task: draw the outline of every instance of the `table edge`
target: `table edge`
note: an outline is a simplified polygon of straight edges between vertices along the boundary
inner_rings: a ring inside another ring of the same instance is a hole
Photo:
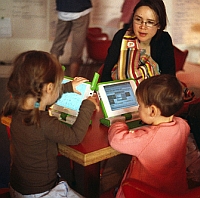
[[[115,156],[121,154],[121,153],[115,150],[110,146],[106,147],[102,149],[85,154],[72,148],[67,145],[58,144],[58,147],[60,154],[84,166],[87,166],[104,160]],[[73,152],[73,156],[72,154]]]
[[[58,144],[58,149],[61,155],[62,155],[84,166],[87,166],[104,160],[115,156],[121,154],[121,153],[115,150],[110,146],[106,147],[102,149],[85,154],[81,152],[74,149],[67,145]],[[5,125],[6,126],[10,127],[11,119],[10,117],[1,116],[1,123]],[[73,156],[72,154],[73,152]]]

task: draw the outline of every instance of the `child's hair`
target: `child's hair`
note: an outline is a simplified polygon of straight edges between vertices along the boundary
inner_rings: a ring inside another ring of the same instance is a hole
[[[136,94],[137,98],[143,102],[145,106],[147,106],[154,105],[160,109],[161,113],[161,115],[167,117],[172,115],[176,113],[182,107],[184,102],[183,99],[183,91],[182,86],[178,79],[174,76],[167,74],[161,74],[163,75],[154,76],[144,80],[140,83],[136,90]]]
[[[11,93],[11,97],[9,101],[5,105],[2,112],[2,115],[7,116],[11,115],[19,109],[23,107],[25,100],[30,97],[35,98],[36,102],[35,108],[31,110],[28,117],[24,118],[23,122],[28,125],[36,124],[40,127],[39,110],[39,105],[43,93],[42,90],[45,84],[50,83],[55,83],[55,89],[57,89],[63,78],[64,74],[62,67],[58,61],[50,54],[46,52],[40,51],[36,51],[32,50],[34,51],[29,51],[19,54],[14,61],[13,65],[14,67],[7,84],[7,90]]]

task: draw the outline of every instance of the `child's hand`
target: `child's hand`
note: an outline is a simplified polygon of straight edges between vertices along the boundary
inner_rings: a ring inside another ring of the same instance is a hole
[[[94,92],[93,96],[88,97],[87,99],[94,103],[96,107],[96,109],[99,113],[99,106],[97,102],[97,96]]]
[[[83,77],[75,77],[72,82],[72,85],[74,93],[76,93],[80,95],[82,94],[75,88],[80,84],[88,81],[89,81],[89,80]]]

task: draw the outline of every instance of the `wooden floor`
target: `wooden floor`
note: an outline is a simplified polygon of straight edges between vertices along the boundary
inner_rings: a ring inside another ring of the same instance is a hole
[[[95,71],[96,73],[102,64],[103,63],[92,63],[90,64],[80,66],[79,72],[77,76],[81,76],[86,78],[90,81],[92,81]],[[70,76],[70,74],[69,65],[64,65],[66,69],[65,70],[65,74],[66,76]]]

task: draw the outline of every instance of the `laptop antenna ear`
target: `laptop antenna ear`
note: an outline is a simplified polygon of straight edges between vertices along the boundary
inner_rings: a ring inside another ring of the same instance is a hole
[[[96,90],[97,85],[99,78],[100,75],[96,72],[95,72],[91,85],[91,89],[92,91]]]

